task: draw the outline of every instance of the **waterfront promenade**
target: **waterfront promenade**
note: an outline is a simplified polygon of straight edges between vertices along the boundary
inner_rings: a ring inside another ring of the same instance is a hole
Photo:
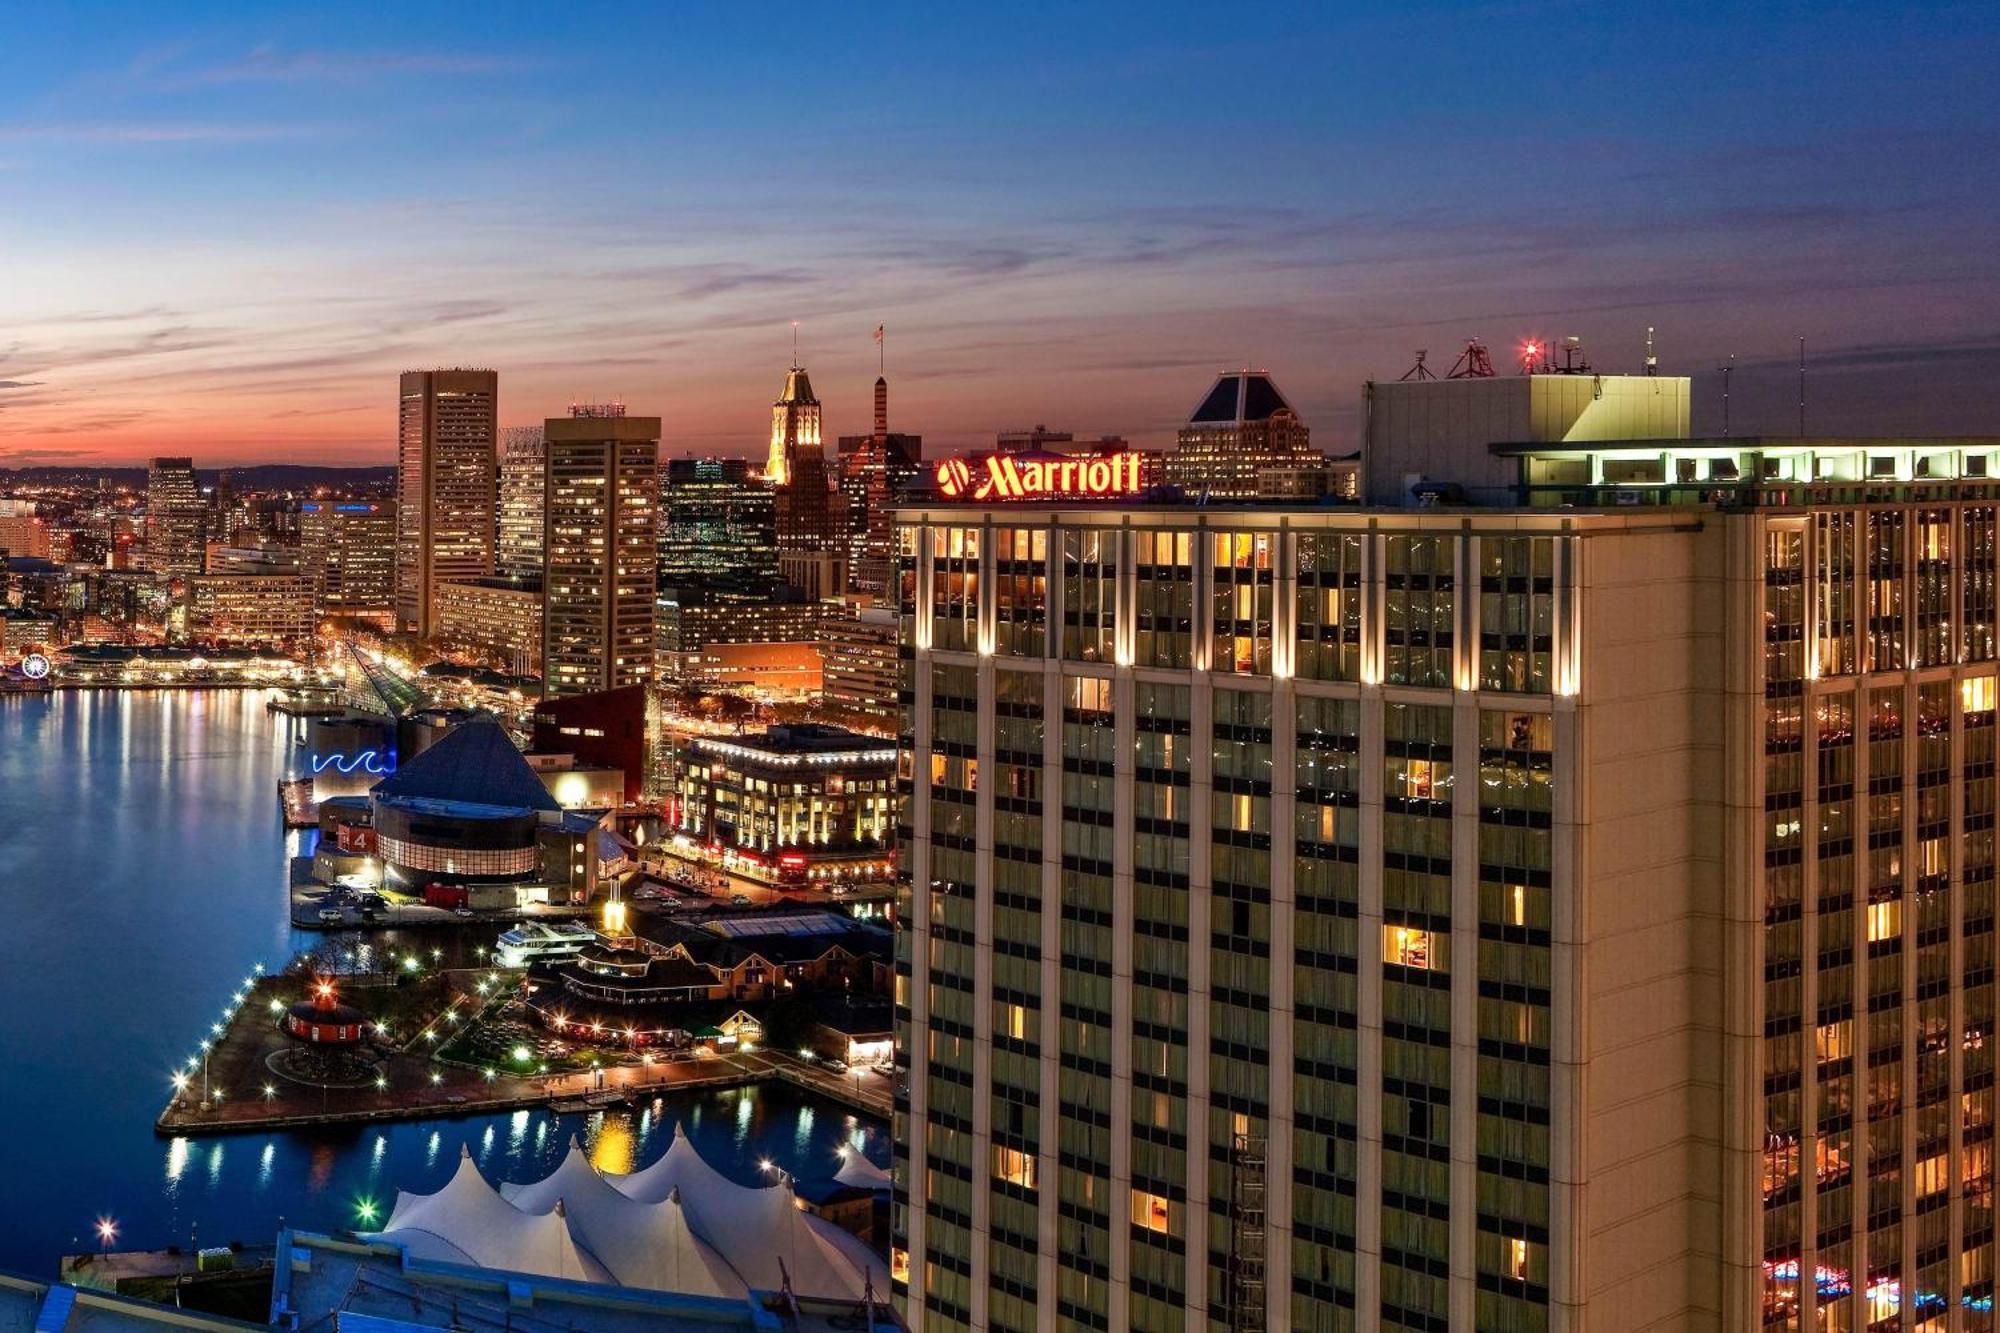
[[[614,1107],[665,1094],[752,1085],[768,1081],[786,1082],[850,1109],[886,1121],[892,1113],[890,1080],[880,1075],[835,1075],[780,1052],[759,1051],[607,1068],[600,1073],[522,1078],[452,1078],[435,1087],[425,1081],[397,1089],[290,1087],[282,1097],[253,1096],[200,1106],[198,1093],[172,1099],[156,1121],[157,1133],[177,1136],[278,1131],[325,1125],[391,1122],[536,1109],[578,1110]]]
[[[508,1072],[503,1061],[480,1065],[439,1058],[460,1023],[477,1023],[480,1011],[503,1002],[502,990],[487,991],[477,979],[495,974],[455,969],[433,977],[442,990],[433,1011],[408,1014],[359,1048],[369,1071],[347,1082],[324,1084],[287,1076],[286,1054],[301,1046],[278,1027],[276,1011],[306,988],[298,972],[258,980],[201,1058],[179,1072],[173,1093],[154,1123],[157,1133],[175,1136],[267,1131],[333,1124],[374,1123],[505,1112],[526,1108],[598,1109],[667,1094],[782,1081],[864,1114],[887,1120],[892,1110],[890,1078],[868,1071],[834,1074],[788,1053],[762,1049],[732,1053],[662,1052],[582,1071],[542,1074]],[[381,1004],[417,997],[385,980],[347,979],[341,994],[380,1014]]]

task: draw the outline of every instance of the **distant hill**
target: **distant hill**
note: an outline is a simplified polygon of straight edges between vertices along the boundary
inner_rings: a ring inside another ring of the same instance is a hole
[[[388,465],[358,467],[282,464],[263,464],[223,469],[197,468],[199,484],[212,487],[219,472],[228,471],[233,486],[240,491],[300,489],[322,486],[333,487],[388,483],[395,479],[395,467]],[[144,487],[148,473],[145,467],[89,466],[41,466],[0,469],[0,481],[63,485],[89,484],[102,477],[114,485]]]

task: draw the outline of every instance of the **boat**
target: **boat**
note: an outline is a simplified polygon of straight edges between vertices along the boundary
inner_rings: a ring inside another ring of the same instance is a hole
[[[550,922],[528,921],[504,932],[499,936],[496,957],[501,966],[513,968],[525,967],[537,962],[560,961],[575,957],[584,947],[601,941],[603,937],[585,923],[569,921]]]

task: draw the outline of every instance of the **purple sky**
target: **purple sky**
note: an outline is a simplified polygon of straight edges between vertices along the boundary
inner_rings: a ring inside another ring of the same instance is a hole
[[[789,357],[792,319],[834,435],[867,429],[877,322],[887,323],[893,424],[953,450],[1031,422],[1161,443],[1225,365],[1267,366],[1327,448],[1352,447],[1361,381],[1400,376],[1421,346],[1440,371],[1477,335],[1507,372],[1523,338],[1580,334],[1600,370],[1635,370],[1654,324],[1664,371],[1697,375],[1697,430],[1719,424],[1717,364],[1736,355],[1735,431],[1795,429],[1794,338],[1808,338],[1814,432],[2000,433],[2000,116],[1991,97],[2000,25],[1994,5],[1598,6],[1528,2],[1488,5],[811,7],[785,17],[750,6],[485,6],[454,15],[121,4],[50,12],[0,47],[0,466],[192,452],[200,463],[387,460],[398,370],[447,363],[498,367],[505,422],[534,422],[576,399],[617,398],[664,421],[668,449],[755,452]]]

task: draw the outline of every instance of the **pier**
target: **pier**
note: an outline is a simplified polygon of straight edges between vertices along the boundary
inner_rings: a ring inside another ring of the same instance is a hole
[[[301,1046],[278,1027],[277,1015],[305,991],[309,980],[296,971],[260,979],[249,989],[202,1053],[174,1076],[174,1092],[154,1122],[162,1136],[258,1133],[332,1125],[379,1123],[539,1109],[583,1113],[635,1104],[663,1095],[780,1082],[885,1122],[892,1111],[891,1079],[868,1070],[837,1074],[786,1053],[764,1049],[724,1053],[695,1048],[628,1056],[579,1048],[575,1060],[602,1060],[593,1067],[552,1072],[508,1072],[506,1060],[482,1065],[444,1057],[461,1034],[504,1006],[511,989],[508,973],[457,968],[401,981],[389,975],[339,979],[341,999],[366,1012],[371,1033],[356,1055],[367,1074],[338,1083],[314,1083],[286,1074],[281,1056]]]

